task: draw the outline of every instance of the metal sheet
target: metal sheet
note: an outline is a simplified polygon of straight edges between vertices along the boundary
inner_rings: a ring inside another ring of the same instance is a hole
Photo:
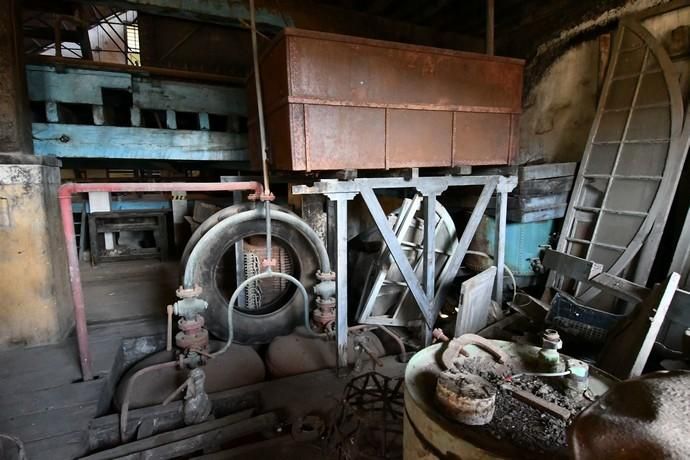
[[[288,39],[288,58],[290,62],[290,92],[292,96],[316,98],[361,103],[431,106],[443,106],[470,107],[487,110],[517,113],[521,111],[522,72],[523,62],[519,60],[417,46],[295,29],[285,29],[285,35]]]
[[[305,105],[305,122],[306,144],[307,170],[317,170],[332,169],[335,164],[337,169],[381,169],[385,167],[385,109],[379,109],[356,107],[342,107],[318,105]]]
[[[452,112],[432,112],[413,110],[389,109],[386,113],[386,166],[390,168],[451,166],[453,128],[452,124],[453,116]]]
[[[451,165],[488,164],[504,164],[511,161],[517,149],[517,121],[521,108],[523,61],[489,56],[292,29],[286,29],[271,46],[262,59],[262,73],[268,76],[263,83],[269,132],[274,129],[284,131],[283,118],[271,118],[285,104],[290,106],[290,139],[281,134],[279,139],[285,146],[273,145],[274,169],[299,171],[346,169],[377,169],[403,167],[447,167]],[[462,119],[477,112],[479,116],[458,127],[452,123],[453,116]],[[249,105],[253,106],[255,98],[249,89]],[[291,109],[304,105],[304,115]],[[306,153],[306,164],[301,161],[302,151]],[[453,139],[459,131],[463,139]],[[259,154],[251,143],[252,153]],[[250,126],[253,114],[250,109]]]
[[[511,116],[507,114],[483,113],[455,112],[453,119],[453,149],[452,160],[453,166],[464,165],[477,165],[504,164],[508,163],[511,152]]]

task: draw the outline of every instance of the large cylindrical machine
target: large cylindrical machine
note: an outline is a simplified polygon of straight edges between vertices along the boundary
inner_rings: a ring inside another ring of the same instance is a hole
[[[475,391],[455,396],[451,403],[456,411],[452,415],[439,399],[439,387],[447,371],[443,362],[450,361],[442,354],[453,345],[437,344],[420,351],[410,361],[406,369],[405,380],[404,460],[421,459],[460,458],[467,460],[499,458],[567,457],[568,453],[565,443],[565,428],[569,419],[605,392],[615,382],[614,378],[579,361],[560,355],[557,361],[565,366],[572,365],[573,373],[567,370],[558,372],[556,368],[544,369],[551,357],[558,356],[556,347],[548,348],[548,357],[544,359],[546,349],[504,341],[492,340],[486,342],[498,351],[483,349],[474,344],[464,345],[461,354],[454,359],[454,373],[469,372],[475,378],[494,387],[495,403],[487,414],[488,393]],[[585,374],[579,374],[575,367],[588,369]],[[495,370],[500,378],[493,380],[491,375]],[[552,377],[540,377],[534,374],[550,374]],[[519,380],[529,378],[534,384]],[[571,401],[564,394],[572,394]],[[566,407],[553,408],[559,404]]]
[[[189,269],[189,257],[196,248],[197,255],[192,275],[194,285],[201,287],[201,298],[208,302],[208,308],[203,314],[208,328],[215,337],[223,340],[227,339],[227,316],[228,302],[239,282],[263,271],[261,261],[266,258],[265,221],[254,204],[246,203],[222,209],[205,221],[193,234],[184,250],[181,262],[183,273]],[[270,342],[275,337],[288,334],[298,325],[304,324],[304,304],[300,294],[293,284],[277,278],[272,278],[251,283],[243,291],[240,304],[233,311],[234,341],[243,344],[262,344]],[[319,270],[323,270],[325,247],[317,235],[305,222],[285,208],[271,204],[273,218],[272,233],[274,252],[277,265],[273,270],[291,275],[300,281],[310,295],[309,304],[311,305],[313,288],[319,281],[316,276]],[[213,237],[212,230],[222,222],[226,224],[237,220]],[[252,218],[244,219],[251,212],[257,214]]]

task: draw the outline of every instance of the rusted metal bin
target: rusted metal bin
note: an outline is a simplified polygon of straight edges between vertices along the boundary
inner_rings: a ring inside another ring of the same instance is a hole
[[[350,169],[375,169],[510,164],[516,153],[524,64],[521,60],[295,29],[284,29],[261,57],[262,87],[272,169],[290,171],[308,171]],[[256,99],[253,85],[249,85],[249,144],[255,164],[259,163]]]

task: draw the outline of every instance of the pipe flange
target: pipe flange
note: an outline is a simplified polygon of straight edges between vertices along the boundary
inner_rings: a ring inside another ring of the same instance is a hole
[[[330,297],[326,298],[318,297],[315,301],[317,308],[322,309],[334,309],[336,305],[336,300],[334,297]]]
[[[195,284],[193,288],[185,288],[184,286],[180,286],[176,291],[177,297],[181,299],[198,297],[202,292],[201,286]]]
[[[336,273],[332,271],[331,272],[327,272],[325,273],[317,270],[316,274],[316,278],[321,281],[335,281],[336,279]]]
[[[193,332],[203,328],[205,322],[204,318],[200,315],[196,315],[193,319],[185,319],[183,318],[178,320],[178,326],[181,331],[188,332]]]
[[[543,334],[542,339],[542,348],[550,350],[559,350],[563,347],[563,343],[557,330],[551,329],[546,329]]]
[[[201,329],[192,334],[183,331],[179,332],[176,335],[175,339],[177,347],[183,350],[207,350],[209,345],[209,335],[207,329]]]

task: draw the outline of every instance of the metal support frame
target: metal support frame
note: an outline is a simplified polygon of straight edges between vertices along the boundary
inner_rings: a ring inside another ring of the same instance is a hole
[[[437,195],[433,193],[429,193],[424,196],[423,209],[424,223],[425,221],[423,242],[424,246],[423,255],[423,283],[426,296],[427,302],[433,302],[435,291],[435,259],[436,261],[435,249],[436,207]],[[424,331],[424,340],[427,345],[431,344],[433,324],[426,323]]]
[[[347,281],[348,277],[347,256],[348,231],[347,226],[347,203],[356,196],[356,193],[338,193],[326,194],[330,200],[335,202],[336,208],[336,226],[335,249],[336,260],[332,261],[336,268],[336,300],[337,304],[336,317],[337,366],[339,371],[347,370],[348,366],[347,348],[348,346],[348,304]]]
[[[431,339],[431,332],[449,287],[459,269],[476,230],[494,192],[498,193],[497,220],[498,235],[496,252],[497,268],[497,283],[502,286],[504,273],[504,259],[505,227],[507,211],[507,194],[517,186],[517,177],[491,176],[451,176],[400,178],[361,178],[348,181],[318,181],[311,186],[301,185],[293,186],[292,193],[296,195],[313,194],[324,194],[331,200],[336,201],[337,213],[336,237],[337,255],[337,334],[339,367],[347,364],[347,207],[347,202],[360,193],[372,217],[420,310],[425,324],[424,339],[428,344]],[[425,225],[423,260],[424,266],[422,283],[417,277],[405,254],[398,238],[391,227],[374,191],[378,189],[414,189],[424,196],[423,211],[427,222],[434,220],[436,198],[450,186],[483,186],[482,192],[459,242],[457,249],[447,263],[451,269],[435,281],[435,268],[434,225]],[[495,291],[496,302],[502,303],[502,287]]]
[[[503,290],[504,286],[503,277],[505,266],[504,260],[505,256],[506,223],[507,209],[507,192],[503,191],[496,194],[496,206],[497,214],[504,217],[497,219],[496,226],[496,248],[495,252],[496,256],[495,263],[497,270],[497,277],[494,290],[496,300],[501,299],[501,304],[503,297]]]

